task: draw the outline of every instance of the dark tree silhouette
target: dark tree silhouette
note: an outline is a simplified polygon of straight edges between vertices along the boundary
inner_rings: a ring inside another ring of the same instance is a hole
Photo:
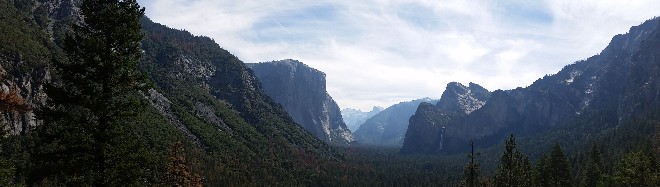
[[[498,166],[494,176],[493,181],[494,186],[499,187],[533,186],[534,182],[534,175],[533,170],[528,158],[524,155],[516,148],[515,138],[512,134],[505,142],[505,150],[503,154],[500,159],[500,163]]]
[[[53,69],[61,79],[45,87],[49,97],[48,106],[38,112],[38,117],[46,122],[40,129],[39,140],[43,144],[36,148],[35,158],[40,168],[35,170],[33,177],[37,180],[46,179],[66,184],[104,186],[126,184],[137,181],[138,172],[131,170],[140,164],[130,163],[125,159],[136,158],[140,156],[130,156],[139,153],[130,141],[130,128],[126,119],[134,116],[141,106],[135,95],[144,86],[143,77],[137,69],[141,55],[140,42],[143,36],[139,20],[145,11],[133,0],[84,0],[80,9],[81,21],[72,26],[74,32],[66,37],[63,48],[67,55],[68,61],[57,60],[53,62]]]

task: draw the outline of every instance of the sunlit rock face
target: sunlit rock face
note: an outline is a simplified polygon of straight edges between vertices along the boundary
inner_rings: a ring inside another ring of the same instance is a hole
[[[266,94],[282,106],[293,119],[306,130],[320,139],[333,144],[344,145],[351,144],[354,140],[351,132],[343,121],[339,107],[326,90],[326,86],[325,73],[310,67],[296,60],[291,60],[286,60],[248,64],[261,83]]]

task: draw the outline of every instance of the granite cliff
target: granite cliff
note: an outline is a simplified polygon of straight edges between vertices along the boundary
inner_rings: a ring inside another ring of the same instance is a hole
[[[452,82],[447,85],[440,99],[435,105],[430,103],[421,103],[414,115],[409,118],[409,124],[408,129],[405,134],[405,138],[401,152],[404,153],[435,153],[443,150],[443,143],[447,140],[444,140],[446,127],[452,121],[468,115],[474,111],[482,108],[490,96],[490,92],[478,84],[470,83],[468,87],[456,82]]]
[[[326,82],[324,73],[308,66],[296,60],[285,60],[259,63],[247,64],[257,77],[263,86],[265,93],[277,103],[279,103],[296,122],[313,135],[320,139],[333,144],[346,145],[354,142],[352,134],[344,122],[341,115],[339,107],[326,90]]]

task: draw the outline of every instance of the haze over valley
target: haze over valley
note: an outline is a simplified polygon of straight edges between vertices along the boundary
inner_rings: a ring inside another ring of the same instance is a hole
[[[0,0],[0,186],[469,186],[660,186],[660,43],[660,1],[426,1],[370,0],[362,1],[104,0]]]

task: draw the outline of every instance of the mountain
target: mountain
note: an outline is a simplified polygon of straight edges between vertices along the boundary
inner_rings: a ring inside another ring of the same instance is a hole
[[[141,44],[143,54],[138,68],[146,77],[152,88],[140,94],[139,102],[148,107],[137,115],[136,119],[126,119],[127,123],[140,124],[129,130],[139,135],[136,141],[148,147],[147,155],[154,162],[138,164],[146,171],[151,172],[145,182],[164,180],[169,147],[177,142],[184,142],[184,153],[188,158],[185,167],[194,168],[196,174],[203,178],[205,184],[225,186],[238,184],[271,183],[288,186],[305,184],[318,178],[318,171],[314,170],[312,164],[293,164],[309,158],[334,160],[343,156],[338,151],[319,140],[295,123],[285,110],[268,96],[255,76],[241,60],[222,48],[210,38],[175,29],[156,23],[145,17],[141,21],[144,37]],[[47,103],[47,97],[42,90],[45,84],[58,81],[58,75],[49,70],[51,60],[65,60],[60,42],[70,30],[69,25],[80,18],[77,12],[80,1],[60,0],[46,1],[0,1],[0,27],[4,31],[0,41],[0,68],[3,75],[1,85],[3,94],[6,90],[19,90],[18,94],[33,110]],[[0,125],[7,124],[3,129],[10,133],[9,143],[3,141],[0,145],[6,151],[10,146],[12,151],[3,153],[0,157],[9,154],[8,158],[24,160],[17,170],[17,176],[23,175],[42,174],[41,169],[31,170],[29,155],[41,145],[35,140],[42,140],[38,133],[42,126],[32,112],[2,111]],[[28,185],[43,183],[36,178],[19,178]],[[335,105],[337,119],[341,121],[339,110]],[[159,182],[146,186],[160,186]],[[250,176],[245,176],[246,171],[250,171]]]
[[[490,97],[491,93],[486,89],[475,83],[469,83],[469,86],[467,87],[457,82],[452,82],[447,84],[446,88],[442,95],[440,100],[434,105],[429,103],[421,103],[414,114],[410,117],[408,129],[405,134],[404,142],[400,152],[405,153],[435,153],[443,150],[443,141],[445,128],[446,124],[455,119],[467,116],[474,111],[480,109]]]
[[[358,109],[347,108],[341,110],[342,118],[343,116],[344,121],[349,129],[353,132],[355,132],[360,126],[362,124],[368,119],[385,109],[376,105],[372,110],[368,112],[364,112]]]
[[[538,135],[549,134],[543,142],[559,141],[574,145],[578,142],[591,141],[612,129],[630,128],[626,124],[633,122],[641,116],[652,114],[657,110],[660,103],[660,57],[660,27],[660,18],[654,18],[630,29],[627,33],[614,36],[608,46],[599,54],[566,66],[556,74],[543,77],[527,87],[508,90],[496,90],[482,107],[465,116],[460,116],[452,118],[442,117],[442,112],[437,114],[432,107],[420,107],[417,113],[430,113],[429,123],[437,125],[432,132],[427,132],[429,138],[442,137],[442,143],[412,139],[405,143],[413,146],[401,151],[408,152],[424,152],[435,147],[442,147],[442,152],[465,151],[470,140],[474,140],[477,146],[488,147],[502,140],[511,133],[532,139]],[[420,129],[416,131],[431,131]],[[409,131],[416,129],[411,127]]]
[[[265,93],[282,106],[294,120],[298,124],[321,140],[334,144],[343,145],[347,145],[354,142],[353,136],[342,118],[340,110],[337,104],[327,92],[326,87],[325,73],[310,67],[296,60],[286,60],[247,64],[257,77],[263,86]]]
[[[400,146],[402,145],[405,133],[408,126],[408,119],[412,116],[419,105],[424,102],[436,102],[429,98],[424,98],[411,101],[403,102],[393,105],[389,107],[365,121],[354,133],[354,135],[358,143],[366,145],[393,146]]]

